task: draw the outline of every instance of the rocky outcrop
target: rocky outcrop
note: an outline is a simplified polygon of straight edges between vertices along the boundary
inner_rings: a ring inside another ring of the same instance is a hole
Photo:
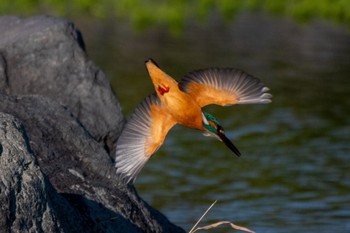
[[[122,129],[124,121],[119,104],[104,73],[89,60],[84,50],[83,39],[72,23],[62,19],[44,16],[33,17],[24,19],[4,16],[0,18],[0,30],[3,34],[0,38],[0,203],[0,228],[8,232],[26,231],[37,232],[185,232],[181,229],[169,222],[166,217],[145,203],[138,195],[133,186],[128,186],[118,180],[114,167],[114,145]]]
[[[73,232],[84,231],[82,223],[78,213],[74,208],[72,208],[66,200],[54,190],[47,178],[41,171],[36,159],[31,150],[28,139],[23,125],[11,115],[0,113],[0,137],[1,141],[0,148],[0,164],[1,168],[0,185],[0,201],[1,205],[0,210],[1,215],[0,222],[0,229],[4,232],[23,232],[27,231],[34,232],[65,232],[69,231]],[[57,221],[57,219],[62,219],[62,221]],[[75,225],[74,222],[81,223]]]

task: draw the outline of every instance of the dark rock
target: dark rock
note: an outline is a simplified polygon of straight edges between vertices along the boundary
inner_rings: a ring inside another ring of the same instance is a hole
[[[110,85],[102,71],[87,58],[79,31],[75,29],[72,23],[57,18],[40,16],[26,19],[5,16],[0,18],[0,29],[1,33],[0,46],[0,63],[3,67],[0,71],[0,75],[4,72],[8,79],[0,82],[3,88],[13,95],[40,95],[56,101],[64,106],[68,107],[70,112],[76,117],[95,140],[106,145],[108,149],[112,149],[113,144],[120,133],[123,119],[119,104],[111,90]]]
[[[31,151],[29,143],[22,124],[11,115],[0,113],[0,130],[1,148],[0,163],[1,167],[0,184],[0,200],[1,204],[0,213],[0,229],[6,229],[17,232],[29,231],[34,232],[64,232],[69,229],[77,232],[84,229],[78,226],[83,224],[73,225],[74,221],[80,222],[80,218],[77,218],[77,212],[70,206],[66,200],[56,193],[41,171],[36,160]],[[62,223],[55,220],[57,219],[64,219]],[[67,218],[67,214],[71,217]]]
[[[11,232],[20,229],[49,232],[185,232],[181,229],[169,222],[161,213],[149,206],[138,196],[133,186],[127,186],[119,180],[115,173],[113,147],[121,131],[124,121],[119,105],[104,74],[87,58],[80,35],[71,22],[51,17],[40,16],[24,19],[13,17],[0,17],[0,30],[3,34],[0,38],[0,112],[4,113],[0,119],[0,176],[1,180],[0,187],[1,213],[0,228]],[[26,206],[35,206],[30,213],[20,212]],[[8,132],[17,136],[8,137]],[[28,176],[27,171],[36,175]]]

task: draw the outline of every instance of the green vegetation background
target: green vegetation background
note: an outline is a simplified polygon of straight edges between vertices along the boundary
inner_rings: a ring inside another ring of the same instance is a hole
[[[169,28],[173,32],[181,32],[185,22],[189,19],[205,22],[209,15],[215,11],[220,13],[227,20],[232,20],[237,13],[242,11],[255,12],[265,12],[276,15],[289,17],[297,20],[301,22],[308,22],[314,19],[320,19],[332,21],[344,25],[350,29],[350,0],[68,0],[64,1],[60,0],[2,0],[0,3],[0,14],[14,14],[23,16],[42,13],[70,17],[86,16],[99,18],[118,17],[128,20],[139,30],[151,25],[163,25]]]

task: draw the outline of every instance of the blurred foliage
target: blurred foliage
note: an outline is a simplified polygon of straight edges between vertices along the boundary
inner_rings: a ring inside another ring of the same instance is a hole
[[[151,25],[164,25],[170,29],[173,33],[181,32],[186,20],[191,19],[197,20],[205,22],[213,12],[218,12],[226,20],[232,20],[237,13],[242,11],[255,12],[267,12],[276,15],[290,17],[302,22],[307,22],[313,19],[320,19],[333,21],[345,25],[350,28],[350,0],[287,0],[283,1],[279,0],[72,0],[68,1],[54,0],[2,0],[0,3],[0,14],[15,14],[26,15],[44,13],[70,17],[83,16],[103,18],[112,17],[120,17],[131,21],[136,28],[142,29]]]

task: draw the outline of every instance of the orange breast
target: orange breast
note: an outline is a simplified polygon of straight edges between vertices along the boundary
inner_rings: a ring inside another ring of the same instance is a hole
[[[167,110],[173,117],[178,123],[187,127],[201,130],[203,129],[202,120],[202,114],[200,106],[194,101],[192,97],[176,88],[174,88],[167,93],[165,93],[161,99],[164,105]]]
[[[158,96],[167,112],[172,116],[176,123],[183,125],[187,127],[203,130],[202,119],[202,114],[201,109],[197,102],[188,94],[180,90],[176,81],[160,69],[152,60],[147,60],[146,65],[147,69],[152,80],[153,84]]]

